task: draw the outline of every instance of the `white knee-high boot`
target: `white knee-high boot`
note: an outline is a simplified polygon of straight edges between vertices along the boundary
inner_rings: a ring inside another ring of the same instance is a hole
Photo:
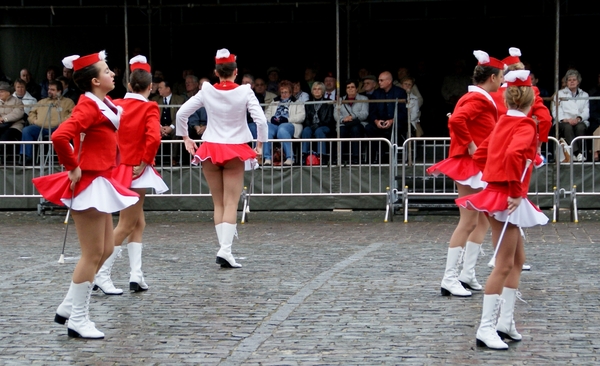
[[[473,290],[478,291],[482,290],[482,286],[478,282],[475,276],[475,268],[477,261],[479,255],[481,250],[481,245],[470,241],[467,241],[464,255],[463,268],[458,278],[464,288]]]
[[[476,342],[477,346],[484,346],[491,349],[504,350],[508,349],[508,345],[501,340],[496,331],[496,324],[499,311],[503,300],[499,294],[492,294],[490,295],[484,294],[481,322],[476,334]]]
[[[130,242],[127,246],[130,263],[130,277],[129,281],[130,287],[130,291],[138,292],[142,291],[146,291],[148,287],[143,276],[142,265],[142,252],[143,244],[136,242]]]
[[[121,295],[124,290],[116,288],[115,287],[111,279],[111,273],[113,265],[117,257],[121,256],[122,246],[115,246],[113,252],[106,260],[96,275],[94,283],[95,283],[94,290],[100,289],[107,295]]]
[[[89,302],[93,286],[93,284],[88,281],[78,284],[72,283],[73,290],[72,309],[68,324],[68,336],[78,338],[84,338],[97,339],[104,338],[104,334],[96,329],[94,323],[89,320]]]
[[[465,289],[458,280],[458,266],[463,249],[460,247],[456,247],[452,248],[448,248],[447,260],[446,267],[443,279],[441,283],[441,295],[446,296],[452,295],[454,296],[465,297],[472,296],[471,292]]]
[[[73,294],[74,283],[71,282],[69,289],[64,299],[61,304],[57,308],[54,320],[56,323],[63,324],[69,319],[72,310]]]
[[[221,265],[221,267],[234,268],[238,268],[243,266],[237,263],[234,257],[231,252],[231,248],[233,239],[237,234],[236,229],[236,224],[225,223],[221,223],[220,230],[221,230],[220,243],[220,249],[217,254],[216,263]],[[217,228],[217,233],[219,232],[219,228]]]
[[[501,296],[504,300],[496,328],[498,335],[503,339],[508,338],[514,341],[522,341],[522,336],[517,332],[514,320],[514,311],[517,294],[517,289],[515,289],[504,287]]]

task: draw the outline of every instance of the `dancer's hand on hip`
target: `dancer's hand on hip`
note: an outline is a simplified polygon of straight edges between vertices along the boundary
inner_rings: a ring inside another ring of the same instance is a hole
[[[508,213],[510,214],[515,211],[520,204],[522,200],[522,197],[518,197],[514,198],[513,197],[509,197],[508,200]]]
[[[194,155],[197,149],[198,148],[196,144],[189,136],[184,136],[186,137],[183,137],[186,150],[191,154]]]
[[[81,171],[80,167],[76,167],[76,168],[68,172],[68,177],[71,182],[71,187],[70,185],[71,190],[74,190],[76,183],[80,180],[82,172]]]

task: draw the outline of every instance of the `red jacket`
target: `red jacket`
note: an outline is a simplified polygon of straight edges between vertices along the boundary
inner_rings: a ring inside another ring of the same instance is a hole
[[[105,105],[103,114],[96,100],[90,98],[87,93],[80,97],[78,103],[73,110],[71,117],[64,121],[52,134],[52,141],[60,162],[69,171],[75,169],[78,165],[82,170],[99,171],[104,171],[116,167],[117,145],[116,127],[105,114],[111,115],[118,125],[118,115]],[[84,141],[81,150],[80,162],[77,161],[80,143],[80,136],[81,132],[85,133]],[[73,141],[74,148],[69,144]],[[111,105],[110,98],[106,97]]]
[[[493,130],[497,120],[497,111],[492,101],[480,92],[475,91],[471,91],[460,98],[448,122],[451,140],[449,153],[449,157],[464,155],[468,153],[468,145],[472,141],[478,146],[488,137]],[[473,88],[479,88],[471,86],[469,90],[479,90]]]
[[[527,195],[532,166],[530,166],[522,184],[521,179],[527,158],[533,161],[537,152],[537,137],[536,124],[534,120],[523,115],[512,115],[516,113],[511,113],[511,115],[503,115],[498,122],[489,139],[487,150],[487,162],[484,170],[482,179],[490,184],[497,183],[504,184],[508,184],[508,193],[510,197],[526,197]]]
[[[548,137],[552,124],[552,118],[548,109],[544,104],[543,100],[540,96],[538,87],[532,86],[535,95],[535,99],[528,115],[528,117],[536,116],[538,122],[539,140],[542,142],[548,142]],[[506,114],[507,108],[504,99],[504,93],[506,89],[506,86],[501,86],[497,92],[490,93],[495,102],[498,109],[498,113],[499,117]]]
[[[161,140],[159,107],[157,103],[153,101],[144,101],[135,97],[128,97],[129,92],[124,99],[119,99],[115,100],[115,104],[123,107],[123,112],[118,132],[118,142],[121,159],[120,163],[133,166],[138,165],[143,161],[148,165],[154,165],[154,158],[160,146]]]

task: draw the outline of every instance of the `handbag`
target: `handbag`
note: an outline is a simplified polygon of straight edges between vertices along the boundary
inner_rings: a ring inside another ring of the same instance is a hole
[[[322,165],[318,156],[314,154],[309,154],[306,158],[305,165],[310,166],[317,166]]]
[[[346,126],[347,128],[351,128],[361,124],[361,121],[357,118],[353,118],[352,121],[348,122],[344,122],[339,125],[343,126]],[[347,111],[349,115],[352,115],[346,104],[344,104],[344,107]]]

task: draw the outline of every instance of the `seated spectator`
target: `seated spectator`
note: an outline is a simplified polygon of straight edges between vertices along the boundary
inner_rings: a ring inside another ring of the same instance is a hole
[[[37,101],[26,89],[26,85],[25,81],[19,78],[15,80],[14,85],[14,91],[13,96],[21,100],[25,106],[24,111],[24,119],[27,124],[27,118],[31,110],[30,106],[37,103]]]
[[[190,139],[198,140],[202,139],[202,136],[206,129],[207,125],[207,115],[205,107],[201,107],[188,118],[188,131]]]
[[[268,123],[268,136],[269,142],[263,145],[263,165],[267,166],[273,164],[272,157],[272,139],[288,139],[300,137],[302,130],[302,124],[305,118],[305,112],[304,105],[296,100],[292,93],[293,87],[291,82],[284,80],[280,82],[279,91],[279,95],[267,108],[265,113]],[[286,158],[282,165],[289,166],[294,164],[295,160],[291,142],[282,142],[283,158]]]
[[[301,102],[305,102],[309,100],[310,98],[309,94],[305,92],[301,89],[301,83],[298,81],[294,82],[293,83],[293,94],[297,101]]]
[[[196,94],[200,89],[199,86],[199,78],[194,75],[188,75],[185,79],[185,91],[184,96],[186,101]]]
[[[335,121],[333,117],[333,104],[326,103],[305,104],[305,119],[303,125],[304,127],[301,136],[304,140],[312,138],[322,139],[326,138],[331,132],[335,131]],[[315,144],[315,150],[312,150],[312,142],[302,142],[302,149],[303,157],[312,153],[323,156],[322,163],[326,165],[328,156],[325,142],[320,142]],[[325,85],[321,82],[317,81],[313,83],[312,91],[312,95],[308,102],[328,102],[324,99],[325,89]]]
[[[365,96],[370,99],[374,91],[378,88],[377,77],[374,75],[368,75],[362,80],[363,86],[363,92],[359,93],[364,96]]]
[[[558,115],[556,115],[556,110],[554,103],[551,109],[555,122],[558,121],[559,125],[559,135],[570,145],[575,137],[581,136],[585,136],[589,125],[589,117],[590,115],[588,99],[572,100],[564,100],[560,101],[560,98],[568,98],[572,97],[581,98],[589,98],[588,94],[579,88],[581,81],[581,76],[577,70],[568,70],[565,76],[566,83],[566,87],[558,91],[559,104],[558,107]],[[581,141],[577,141],[572,147],[572,155],[576,161],[580,162],[584,161],[583,152]]]
[[[56,79],[61,82],[63,87],[62,95],[63,97],[71,99],[76,105],[78,101],[81,94],[79,90],[70,86],[69,82],[67,78],[63,76],[60,76]]]
[[[334,118],[340,127],[340,137],[345,138],[363,138],[365,133],[363,122],[367,121],[369,110],[368,103],[364,102],[354,103],[351,101],[360,100],[369,100],[366,96],[358,95],[358,89],[357,82],[349,79],[346,83],[346,95],[342,96],[342,100],[350,103],[342,103],[340,107],[334,109]],[[360,145],[359,141],[351,141],[351,164],[359,164],[360,160]]]
[[[268,80],[266,89],[267,91],[272,93],[277,94],[279,90],[280,75],[280,71],[279,68],[275,67],[270,67],[267,71],[267,78]]]
[[[393,102],[379,102],[375,103],[370,103],[369,116],[368,118],[369,122],[365,128],[366,136],[373,138],[379,137],[391,140],[395,119],[398,122],[397,131],[402,136],[406,133],[408,126],[406,104]],[[379,74],[379,88],[373,94],[370,99],[377,100],[407,99],[407,94],[405,90],[392,84],[392,76],[390,72],[386,71]],[[376,164],[380,161],[383,163],[387,163],[384,156],[380,160],[377,153],[380,149],[378,143],[371,143],[371,162]],[[402,141],[397,136],[397,143],[401,143]]]
[[[21,141],[21,132],[24,126],[24,122],[23,118],[24,114],[24,106],[20,99],[12,96],[13,91],[11,86],[8,82],[0,81],[0,141]],[[4,154],[14,154],[14,145],[0,145],[0,160],[4,160]]]
[[[589,120],[590,124],[588,130],[588,135],[590,132],[595,136],[600,136],[600,100],[589,100],[590,116]],[[594,161],[600,161],[600,139],[594,139],[593,141]],[[598,76],[598,85],[590,91],[590,97],[600,97],[600,73]]]
[[[402,66],[397,70],[397,75],[398,79],[394,80],[393,84],[399,87],[404,89],[401,84],[402,84],[402,80],[407,77],[411,77],[413,85],[411,89],[411,93],[418,98],[418,107],[421,108],[423,103],[423,98],[419,90],[419,89],[415,83],[415,78],[411,76],[407,67]]]
[[[337,100],[337,92],[336,88],[337,84],[337,80],[333,75],[332,73],[328,73],[324,80],[325,89],[325,93],[324,98],[326,99],[333,100]]]
[[[160,83],[164,79],[157,77],[153,77],[152,82],[152,87],[151,92],[148,99],[152,101],[154,101],[158,102],[161,98],[159,93],[158,92],[158,87]]]
[[[26,90],[38,101],[41,97],[41,89],[39,85],[34,81],[28,69],[25,68],[20,71],[20,73],[19,77],[26,82]]]
[[[418,96],[413,93],[415,85],[414,84],[414,79],[406,74],[400,81],[400,87],[406,91],[407,95],[407,101],[406,106],[409,113],[408,114],[409,121],[413,128],[416,132],[416,137],[420,137],[423,136],[423,131],[421,127],[420,120],[420,108]]]
[[[254,92],[258,100],[261,105],[266,104],[270,104],[274,99],[277,95],[266,90],[267,85],[263,78],[256,78],[254,82]],[[263,109],[265,108],[263,105]]]
[[[46,71],[46,79],[43,80],[40,84],[41,95],[41,99],[49,97],[48,96],[48,90],[49,82],[56,79],[58,72],[57,73],[57,68],[54,66],[49,66]]]
[[[44,135],[49,136],[65,120],[70,117],[75,104],[71,99],[62,96],[63,84],[57,80],[49,81],[48,92],[48,97],[39,101],[37,105],[33,107],[29,115],[29,125],[24,128],[22,132],[22,141],[37,141]],[[20,152],[23,156],[24,165],[32,165],[33,161],[33,144],[21,145]]]

